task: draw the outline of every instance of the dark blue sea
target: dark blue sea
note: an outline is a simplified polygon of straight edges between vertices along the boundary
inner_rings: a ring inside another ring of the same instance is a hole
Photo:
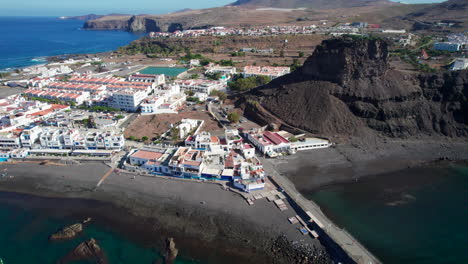
[[[410,169],[369,178],[357,183],[336,185],[316,192],[306,194],[309,198],[317,202],[324,211],[334,222],[348,231],[362,243],[384,263],[406,264],[451,264],[468,263],[468,164],[433,165]]]
[[[81,29],[85,21],[71,20],[62,20],[52,17],[0,17],[0,69],[24,67],[45,62],[45,57],[50,56],[66,54],[93,53],[109,51],[114,50],[121,46],[125,45],[136,39],[141,37],[142,35],[119,31],[94,31]]]

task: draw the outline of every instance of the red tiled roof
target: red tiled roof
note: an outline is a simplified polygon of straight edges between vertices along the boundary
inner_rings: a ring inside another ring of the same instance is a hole
[[[282,143],[288,143],[290,142],[278,134],[276,133],[274,133],[267,131],[263,133],[264,137],[271,142],[276,145],[278,145]]]
[[[138,150],[138,151],[131,155],[131,157],[140,158],[140,159],[155,160],[159,159],[163,154],[163,153],[148,151],[142,150]]]

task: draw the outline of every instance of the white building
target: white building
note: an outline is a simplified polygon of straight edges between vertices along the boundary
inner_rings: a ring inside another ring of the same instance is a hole
[[[138,73],[129,76],[128,79],[131,82],[139,82],[154,83],[156,86],[161,85],[165,83],[165,75],[163,74],[159,75],[153,74],[144,74]]]
[[[206,74],[220,73],[221,74],[224,76],[231,76],[236,74],[237,72],[236,68],[234,67],[228,66],[212,65],[208,67],[207,66],[205,73]]]
[[[139,107],[141,102],[147,97],[147,93],[143,91],[133,90],[123,90],[121,91],[117,91],[113,92],[109,105],[110,107],[125,110],[123,111],[133,112],[137,111]]]
[[[21,147],[21,144],[19,136],[17,133],[9,132],[2,132],[4,133],[0,133],[0,148],[5,149],[16,149]]]
[[[64,147],[63,140],[63,136],[62,135],[64,131],[60,129],[52,128],[45,128],[41,134],[40,135],[40,144],[42,148],[53,149],[63,149]]]
[[[86,137],[86,149],[97,149],[116,150],[122,150],[125,144],[125,139],[122,133],[116,133],[112,131],[104,131],[106,132],[99,131],[91,132],[87,133]]]
[[[193,134],[194,135],[198,134],[198,131],[200,127],[204,124],[204,121],[202,120],[190,119],[182,119],[180,124],[176,127],[179,129],[179,138],[184,139],[182,138],[186,138],[189,133],[194,130],[195,130]]]
[[[187,137],[185,141],[185,146],[187,147],[191,147],[195,149],[200,149],[209,150],[214,145],[218,145],[220,144],[220,140],[219,138],[215,136],[211,136],[211,133],[205,131],[196,135]]]
[[[25,148],[32,148],[35,143],[39,138],[40,135],[42,131],[42,128],[39,126],[29,126],[25,128],[20,135],[20,139],[22,147]]]
[[[142,114],[152,114],[173,113],[177,113],[178,109],[184,105],[186,101],[186,95],[180,91],[180,86],[176,85],[168,85],[154,91],[154,95],[147,98],[142,102],[140,106]]]
[[[182,90],[186,91],[190,91],[204,93],[209,95],[213,90],[225,90],[226,88],[226,84],[222,82],[218,81],[209,80],[195,79],[191,79],[189,80],[176,80],[175,83],[179,85]]]
[[[242,73],[244,78],[259,76],[266,76],[271,78],[272,79],[278,78],[279,77],[290,73],[290,67],[280,67],[260,66],[245,66]]]
[[[451,68],[451,70],[455,70],[453,71],[460,70],[464,70],[468,68],[468,58],[457,58],[455,62],[453,64]]]
[[[277,133],[266,131],[260,134],[250,133],[248,134],[248,138],[251,143],[262,153],[270,156],[274,156],[280,153],[285,153],[290,151],[291,147],[291,143],[286,139]]]

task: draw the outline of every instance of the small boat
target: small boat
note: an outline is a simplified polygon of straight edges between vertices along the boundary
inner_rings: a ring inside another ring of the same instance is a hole
[[[3,260],[4,259],[0,258],[0,264],[4,264]]]

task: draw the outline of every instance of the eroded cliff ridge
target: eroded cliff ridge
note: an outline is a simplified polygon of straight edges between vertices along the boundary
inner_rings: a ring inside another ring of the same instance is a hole
[[[361,133],[377,133],[392,137],[405,137],[421,135],[440,135],[456,137],[468,137],[468,71],[459,71],[432,73],[424,73],[401,71],[391,68],[389,62],[388,42],[378,39],[360,39],[346,37],[335,39],[325,40],[306,61],[303,67],[288,75],[276,79],[267,85],[252,90],[238,102],[250,117],[265,125],[270,124],[305,130],[315,134],[328,135],[357,135]]]

